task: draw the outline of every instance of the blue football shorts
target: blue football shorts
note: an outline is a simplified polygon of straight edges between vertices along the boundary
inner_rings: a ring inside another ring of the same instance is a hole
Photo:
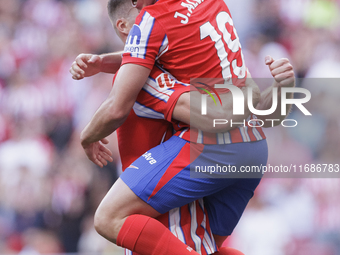
[[[217,145],[211,145],[193,144],[176,136],[174,136],[167,141],[145,153],[127,168],[120,177],[138,197],[150,205],[161,214],[165,213],[174,208],[182,206],[203,197],[205,206],[208,212],[209,221],[213,234],[224,236],[230,235],[238,222],[247,204],[252,197],[261,179],[262,173],[255,178],[241,178],[233,173],[225,172],[211,174],[203,170],[211,166],[215,166],[215,171],[223,166],[232,166],[234,170],[239,171],[247,166],[263,166],[267,164],[268,150],[266,140],[252,142]],[[199,178],[192,178],[190,171],[195,171],[199,168],[203,171]]]

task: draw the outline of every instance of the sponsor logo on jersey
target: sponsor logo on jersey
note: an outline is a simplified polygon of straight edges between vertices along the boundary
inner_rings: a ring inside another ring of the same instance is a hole
[[[142,157],[143,157],[152,165],[158,162],[153,158],[151,153],[147,152],[143,154]]]
[[[175,80],[171,80],[171,79],[167,73],[161,73],[156,79],[157,85],[161,88],[172,88],[174,87],[176,82]]]
[[[141,30],[139,26],[135,24],[134,24],[128,36],[125,46],[124,51],[127,52],[135,53],[139,53],[140,49],[139,47],[141,38]]]

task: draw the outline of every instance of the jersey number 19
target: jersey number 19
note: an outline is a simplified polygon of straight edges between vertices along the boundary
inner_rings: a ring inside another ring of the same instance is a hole
[[[222,68],[222,75],[224,79],[232,78],[231,72],[230,63],[228,59],[228,53],[224,45],[223,41],[224,41],[228,47],[229,51],[236,53],[241,50],[241,46],[239,40],[236,30],[233,25],[233,21],[228,13],[223,11],[219,13],[216,17],[216,21],[218,30],[223,34],[223,40],[222,42],[222,36],[217,32],[215,27],[209,22],[207,22],[200,27],[200,36],[202,40],[209,36],[214,43],[215,41],[215,47],[217,51],[217,54],[220,60],[220,64]],[[245,78],[246,74],[246,69],[242,52],[240,52],[242,60],[241,59],[242,63],[238,63],[237,59],[234,59],[231,64],[232,64],[233,72],[239,79]],[[226,28],[227,23],[233,28],[233,32],[236,38],[232,41],[232,35]]]

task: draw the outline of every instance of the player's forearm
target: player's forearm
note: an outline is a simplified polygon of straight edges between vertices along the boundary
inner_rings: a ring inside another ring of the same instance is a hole
[[[114,85],[107,99],[103,103],[94,115],[90,123],[85,128],[81,135],[81,140],[82,144],[88,144],[96,142],[106,137],[116,130],[120,126],[122,125],[129,114],[140,90],[145,83],[150,73],[150,69],[142,66],[131,64],[126,64],[121,67],[116,77]]]
[[[119,112],[115,111],[113,106],[111,100],[106,100],[100,107],[96,112],[91,120],[81,133],[81,142],[84,146],[84,144],[88,144],[99,141],[114,132],[119,126],[123,124],[127,116],[126,112]]]
[[[100,55],[101,59],[101,68],[100,66],[101,72],[107,73],[111,73],[113,74],[117,72],[121,65],[123,51],[118,51],[120,52],[115,52],[111,53],[103,54]]]
[[[231,93],[220,94],[222,105],[215,105],[214,101],[209,96],[207,99],[207,109],[206,114],[202,115],[202,94],[196,91],[192,91],[189,93],[182,94],[178,100],[173,112],[173,118],[188,124],[192,127],[196,128],[205,132],[216,133],[220,133],[227,132],[235,127],[235,124],[231,125],[232,121],[234,123],[240,123],[249,117],[251,113],[247,104],[248,95],[247,91],[249,86],[253,88],[253,101],[255,106],[260,99],[260,92],[256,84],[247,81],[246,87],[241,88],[245,98],[244,103],[244,114],[240,115],[233,115],[233,97]],[[226,124],[214,126],[214,120],[226,120]]]
[[[248,73],[248,77],[250,77],[246,79],[246,86],[241,88],[244,98],[244,110],[243,114],[234,115],[233,95],[230,93],[221,94],[222,105],[217,107],[213,101],[208,102],[207,106],[208,110],[207,112],[210,113],[205,116],[199,115],[197,109],[195,109],[194,114],[195,118],[191,123],[194,127],[198,128],[200,125],[202,129],[202,123],[205,123],[204,129],[206,130],[200,129],[207,132],[218,133],[230,131],[236,127],[235,123],[243,123],[252,113],[248,107],[248,97],[252,95],[252,102],[255,107],[259,102],[261,97],[260,90],[258,86],[251,77],[250,73]],[[213,126],[213,123],[218,119],[227,122],[226,124]],[[252,93],[250,95],[248,92],[250,87],[252,89]],[[233,125],[230,124],[234,123]]]
[[[278,84],[278,83],[274,82],[272,86],[268,88],[261,93],[261,99],[259,103],[256,108],[256,109],[261,110],[267,110],[271,108],[273,103],[273,88],[277,88],[278,93],[277,94],[277,107],[275,111],[272,114],[268,115],[257,115],[257,118],[263,120],[265,124],[264,125],[263,127],[272,127],[273,123],[264,120],[272,119],[279,120],[274,122],[274,125],[279,125],[283,119],[284,120],[287,117],[291,110],[291,105],[287,105],[286,108],[286,115],[281,115],[281,88]],[[293,93],[287,93],[286,95],[288,100],[289,99],[293,98]]]
[[[251,114],[247,106],[246,108],[246,102],[244,109],[245,109],[244,114],[240,115],[233,115],[233,101],[231,93],[220,94],[220,96],[223,103],[224,104],[216,106],[211,98],[208,98],[207,111],[207,115],[197,114],[197,109],[193,114],[191,125],[204,131],[212,133],[220,133],[227,132],[236,127],[235,124],[231,125],[232,122],[235,123],[243,122]],[[215,120],[225,121],[227,124],[219,125],[214,125]],[[242,89],[245,94],[246,88]],[[244,101],[247,102],[247,100]]]

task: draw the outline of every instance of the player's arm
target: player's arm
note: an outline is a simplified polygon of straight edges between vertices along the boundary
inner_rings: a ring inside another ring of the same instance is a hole
[[[238,122],[241,123],[251,115],[247,102],[248,100],[248,88],[251,87],[253,92],[252,95],[255,107],[260,100],[260,91],[256,83],[252,80],[249,71],[246,81],[246,86],[241,88],[244,98],[244,115],[233,115],[233,99],[231,93],[220,94],[223,105],[216,105],[210,97],[207,98],[207,115],[202,115],[201,112],[202,105],[201,100],[201,94],[197,91],[190,91],[189,93],[185,93],[180,96],[173,111],[172,117],[175,119],[191,125],[191,126],[206,132],[216,133],[225,132],[235,128],[235,124],[231,128],[229,120],[233,119],[233,124]],[[219,119],[228,120],[228,123],[224,125],[217,125],[214,128],[212,124],[215,119]]]
[[[272,127],[272,123],[264,120],[268,119],[273,119],[280,120],[273,123],[279,125],[286,117],[289,113],[291,109],[291,105],[287,105],[286,115],[281,115],[281,87],[295,87],[295,77],[293,68],[291,64],[288,59],[283,59],[275,60],[271,57],[267,56],[265,61],[269,68],[271,73],[275,80],[272,85],[261,93],[261,99],[259,103],[255,109],[262,110],[266,110],[271,108],[272,104],[272,92],[273,88],[278,88],[278,106],[275,112],[270,115],[262,116],[257,115],[258,119],[263,120],[265,124],[263,127]],[[287,98],[293,98],[293,93],[287,93]]]
[[[120,68],[111,91],[107,99],[103,102],[81,134],[81,143],[89,159],[99,166],[105,165],[108,160],[110,160],[108,153],[103,153],[98,147],[103,144],[99,142],[116,130],[125,120],[129,114],[139,92],[145,83],[150,73],[150,69],[143,66],[132,64],[125,64]]]
[[[100,72],[109,73],[113,74],[117,72],[121,64],[122,58],[122,51],[118,51],[120,52],[116,52],[98,55],[94,54],[82,54],[84,53],[78,55],[75,60],[72,64],[69,70],[72,75],[72,79],[78,80],[82,79],[86,77],[92,76]]]

